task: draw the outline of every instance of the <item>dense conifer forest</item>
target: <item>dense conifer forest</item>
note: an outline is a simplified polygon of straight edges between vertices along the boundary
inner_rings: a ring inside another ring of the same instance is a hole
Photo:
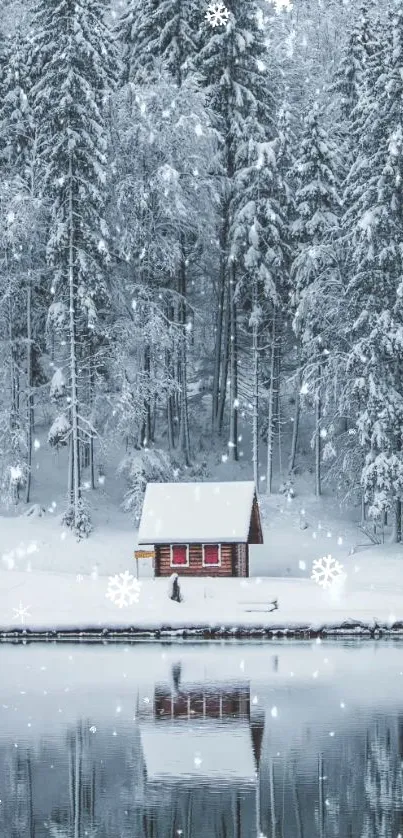
[[[401,541],[403,386],[403,1],[378,3],[371,0],[294,0],[294,5],[264,0],[227,0],[228,23],[212,27],[204,0],[0,0],[0,475],[4,504],[31,503],[35,477],[31,463],[39,425],[46,425],[47,445],[66,450],[66,522],[81,536],[91,531],[87,488],[94,488],[110,441],[123,443],[119,470],[126,484],[125,507],[136,517],[146,480],[205,479],[211,474],[212,453],[230,464],[247,457],[260,493],[278,491],[280,480],[291,492],[308,432],[313,491],[319,496],[327,485],[346,504],[362,504],[365,515],[393,521],[395,541]]]

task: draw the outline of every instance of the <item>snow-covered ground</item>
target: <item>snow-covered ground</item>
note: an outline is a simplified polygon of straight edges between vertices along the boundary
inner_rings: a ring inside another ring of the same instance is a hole
[[[253,627],[321,629],[325,627],[338,627],[347,622],[358,622],[373,628],[376,624],[386,627],[403,622],[403,597],[402,550],[388,548],[389,558],[382,558],[379,548],[375,548],[359,557],[353,555],[343,574],[327,591],[309,578],[256,578],[247,580],[233,579],[186,579],[181,582],[184,601],[178,604],[168,599],[168,579],[142,579],[138,601],[120,608],[108,597],[108,577],[45,572],[5,571],[0,572],[0,626],[3,631],[23,627],[37,630],[70,629],[134,628],[156,630],[162,627],[177,628],[222,628]],[[278,598],[278,610],[268,613],[268,602]]]
[[[179,604],[170,601],[167,594],[168,580],[153,580],[151,563],[145,559],[139,564],[141,588],[138,602],[121,609],[106,597],[109,577],[126,571],[135,575],[134,551],[137,545],[137,533],[129,517],[118,508],[123,488],[117,484],[114,468],[106,468],[106,482],[90,494],[94,531],[88,540],[77,543],[70,531],[61,527],[60,517],[64,504],[65,463],[60,461],[43,446],[36,453],[33,501],[45,509],[43,517],[9,514],[0,518],[0,628],[60,629],[145,628],[226,627],[319,628],[342,625],[345,621],[387,626],[403,621],[403,545],[368,546],[369,541],[359,530],[354,520],[357,510],[341,513],[331,495],[316,500],[310,492],[309,478],[300,478],[295,499],[289,501],[282,495],[260,496],[265,544],[251,549],[251,579],[207,580],[187,579],[182,582],[184,601]],[[344,566],[342,575],[330,590],[324,590],[311,580],[313,562],[329,554]],[[228,464],[216,467],[215,479],[249,479],[250,475],[246,463],[237,467],[237,474],[230,473]],[[268,614],[267,603],[278,598],[279,609]]]

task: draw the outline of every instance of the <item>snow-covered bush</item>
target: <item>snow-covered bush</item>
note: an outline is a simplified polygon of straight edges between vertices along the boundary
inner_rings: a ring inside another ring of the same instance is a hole
[[[64,414],[60,414],[53,422],[48,434],[48,441],[51,446],[56,448],[67,445],[69,435],[71,428],[68,418]]]
[[[127,454],[120,465],[118,471],[119,475],[123,476],[128,484],[128,488],[125,494],[122,506],[124,510],[132,514],[137,523],[140,518],[147,482],[175,482],[179,476],[179,470],[167,453],[159,449],[144,449],[133,451]]]
[[[62,369],[58,368],[55,372],[52,378],[50,386],[50,397],[51,401],[56,401],[62,398],[66,395],[66,380]]]
[[[16,504],[20,498],[20,492],[26,484],[27,474],[26,464],[21,462],[10,466],[8,471],[9,481],[9,495],[11,500]]]
[[[79,505],[78,515],[75,523],[74,516],[74,509],[72,505],[69,506],[62,518],[62,524],[72,530],[75,534],[78,541],[88,537],[93,529],[88,508],[81,498]]]
[[[288,498],[286,499],[291,500],[295,498],[295,491],[292,480],[291,478],[282,483],[279,489],[279,493],[284,495]]]
[[[28,517],[43,517],[46,513],[46,511],[44,507],[37,503],[35,503],[25,512],[25,516]]]
[[[66,305],[62,302],[55,302],[50,305],[48,313],[47,322],[47,331],[55,330],[55,331],[63,329],[68,321],[68,310]]]
[[[204,460],[199,463],[195,463],[190,466],[186,468],[186,480],[193,481],[203,482],[208,478],[210,474],[208,466],[206,460]]]

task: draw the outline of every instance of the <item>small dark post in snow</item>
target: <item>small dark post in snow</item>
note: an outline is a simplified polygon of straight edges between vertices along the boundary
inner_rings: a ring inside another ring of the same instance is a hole
[[[169,584],[169,589],[168,593],[170,600],[180,603],[182,599],[179,582],[178,580],[179,578],[177,573],[173,573],[170,577]]]

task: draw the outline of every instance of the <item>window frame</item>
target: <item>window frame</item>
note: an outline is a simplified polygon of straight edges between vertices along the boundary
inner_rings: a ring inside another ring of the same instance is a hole
[[[202,543],[202,564],[203,568],[217,568],[222,566],[222,547],[221,543]],[[205,547],[214,547],[217,546],[218,550],[218,562],[213,564],[205,562]]]
[[[173,544],[170,544],[170,568],[180,568],[189,567],[190,553],[189,544],[182,544],[177,543]],[[175,547],[186,548],[186,563],[182,563],[178,564],[173,562],[173,551]]]

